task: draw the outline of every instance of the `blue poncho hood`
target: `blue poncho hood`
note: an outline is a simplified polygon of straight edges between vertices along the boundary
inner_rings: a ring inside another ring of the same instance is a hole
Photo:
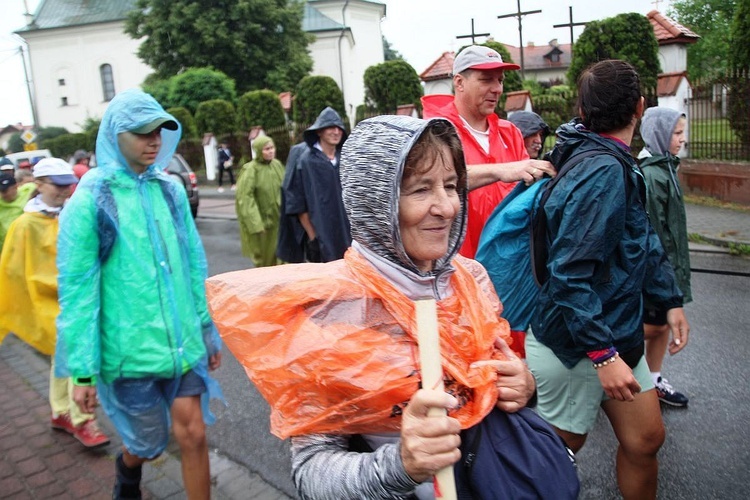
[[[162,172],[166,167],[174,154],[181,136],[181,125],[171,114],[167,113],[157,101],[147,93],[135,89],[131,89],[118,94],[109,104],[101,122],[96,144],[96,155],[98,168],[107,171],[114,169],[128,169],[128,163],[119,150],[118,141],[118,134],[134,130],[157,120],[171,120],[178,124],[177,130],[161,129],[162,145],[153,165],[146,170],[150,172],[156,171]]]

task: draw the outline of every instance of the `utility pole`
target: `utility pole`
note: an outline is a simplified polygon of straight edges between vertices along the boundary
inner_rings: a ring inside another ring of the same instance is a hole
[[[38,126],[38,122],[35,103],[31,86],[31,82],[27,66],[26,58],[24,53],[23,44],[21,44],[18,49],[21,57],[23,66],[29,102],[31,108],[32,118],[32,128],[36,130]]]
[[[520,62],[521,80],[525,79],[524,49],[522,31],[522,16],[527,15],[534,14],[543,12],[542,10],[526,11],[525,12],[521,11],[520,0],[517,0],[517,11],[514,13],[497,16],[498,19],[500,19],[512,17],[516,17],[518,21],[519,41],[520,58]]]
[[[35,100],[33,94],[31,84],[31,80],[29,76],[29,71],[27,65],[27,59],[24,53],[24,46],[27,43],[20,37],[16,37],[20,40],[19,51],[19,55],[21,56],[24,72],[29,102],[32,114],[32,128],[35,129],[38,127],[38,120],[36,112]],[[24,14],[27,26],[31,26],[34,22],[33,15],[29,12],[27,0],[23,0],[24,6]]]
[[[573,30],[574,26],[585,26],[588,22],[573,22],[573,10],[572,6],[569,6],[569,23],[565,24],[559,24],[553,25],[553,28],[560,28],[569,27],[570,31],[570,36],[571,50],[574,42],[574,35]]]
[[[470,38],[471,38],[472,44],[473,46],[476,42],[475,41],[475,37],[483,36],[485,37],[490,35],[490,33],[475,33],[474,24],[474,18],[472,18],[471,21],[471,34],[467,35],[464,35],[456,36],[457,39]]]

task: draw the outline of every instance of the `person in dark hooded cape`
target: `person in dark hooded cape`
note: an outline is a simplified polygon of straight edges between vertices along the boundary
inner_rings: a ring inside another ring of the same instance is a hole
[[[326,107],[319,115],[313,125],[304,132],[304,140],[307,147],[302,154],[288,184],[284,182],[284,215],[297,218],[304,229],[302,243],[305,260],[312,262],[327,262],[342,258],[351,241],[350,226],[342,203],[339,170],[341,147],[346,137],[344,124],[337,112],[331,107]]]
[[[305,231],[296,215],[286,215],[285,209],[286,205],[286,193],[292,183],[298,162],[302,155],[308,148],[307,144],[303,141],[295,145],[290,149],[285,166],[285,172],[281,190],[281,209],[276,254],[279,259],[285,262],[292,263],[300,263],[304,262],[304,249],[303,244],[305,236]]]

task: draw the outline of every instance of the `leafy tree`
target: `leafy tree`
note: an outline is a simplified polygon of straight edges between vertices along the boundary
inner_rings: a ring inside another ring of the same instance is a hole
[[[364,74],[364,80],[366,101],[380,112],[395,112],[399,105],[412,104],[421,109],[420,97],[424,94],[419,77],[415,69],[404,60],[392,60],[368,67]]]
[[[383,50],[384,54],[384,60],[387,61],[403,59],[403,57],[397,50],[393,49],[391,43],[382,35]]]
[[[671,5],[668,15],[701,36],[700,40],[688,47],[688,73],[692,79],[702,79],[713,75],[725,73],[728,68],[728,57],[738,46],[730,44],[730,35],[732,20],[739,0],[675,0]]]
[[[504,93],[518,91],[523,89],[523,83],[521,79],[519,71],[506,71],[504,75],[505,76],[503,88]],[[496,51],[501,55],[503,62],[515,63],[511,57],[510,53],[506,47],[501,43],[493,41],[487,41],[480,45],[488,47]],[[457,53],[458,54],[469,45],[461,47]]]
[[[729,55],[729,60],[732,71],[730,85],[728,108],[730,125],[746,149],[750,150],[750,0],[738,0],[732,25],[731,36],[733,49]]]
[[[21,133],[19,132],[11,135],[8,141],[8,153],[20,152],[24,150],[25,142],[20,138]]]
[[[168,101],[172,107],[186,107],[192,114],[196,112],[198,105],[202,102],[215,99],[221,99],[233,103],[237,100],[234,81],[220,71],[213,70],[209,68],[192,68],[176,76],[171,79]]]
[[[312,124],[323,109],[329,106],[337,111],[346,124],[347,122],[346,111],[343,94],[335,81],[331,77],[325,76],[307,76],[301,80],[297,86],[295,96],[293,107],[293,111],[294,121],[301,124]]]
[[[635,13],[626,13],[598,21],[589,22],[573,47],[572,61],[567,76],[567,80],[572,85],[577,81],[579,76],[587,67],[596,62],[608,59],[620,59],[628,62],[635,67],[639,75],[644,91],[656,88],[657,76],[660,71],[660,65],[658,57],[658,44],[651,25],[645,16]]]
[[[183,107],[175,107],[166,109],[167,112],[175,117],[179,121],[182,126],[182,138],[193,138],[198,137],[197,127],[195,121],[195,120],[189,110]]]
[[[249,91],[240,97],[237,111],[239,128],[247,131],[251,126],[260,125],[266,130],[286,126],[286,119],[281,102],[277,94],[270,90]]]
[[[170,107],[170,103],[169,98],[172,80],[173,79],[161,79],[155,74],[150,74],[141,85],[143,91],[151,95],[165,108]]]
[[[304,2],[297,0],[283,1],[253,0],[206,2],[191,0],[137,0],[136,9],[130,13],[126,22],[125,32],[135,39],[144,39],[138,51],[139,57],[165,79],[186,68],[211,66],[224,72],[237,82],[240,91],[268,88],[278,91],[289,90],[312,69],[312,61],[307,48],[312,39],[302,28]]]
[[[220,99],[214,99],[199,103],[195,115],[195,120],[198,131],[201,135],[208,132],[213,133],[217,138],[223,135],[231,134],[235,130],[236,118],[234,105],[228,101]]]

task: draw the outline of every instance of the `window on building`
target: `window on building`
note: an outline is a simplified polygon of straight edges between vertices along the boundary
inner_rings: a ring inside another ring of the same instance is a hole
[[[107,102],[113,99],[115,95],[115,91],[112,68],[110,64],[104,64],[100,66],[100,75],[102,84],[103,96],[104,101]]]
[[[550,58],[551,62],[560,62],[560,54],[556,52],[552,52],[554,53],[550,54]]]
[[[65,84],[65,80],[64,78],[60,78],[58,81],[59,86],[65,86],[66,82]]]
[[[68,106],[68,98],[66,97],[61,97],[61,106]]]

